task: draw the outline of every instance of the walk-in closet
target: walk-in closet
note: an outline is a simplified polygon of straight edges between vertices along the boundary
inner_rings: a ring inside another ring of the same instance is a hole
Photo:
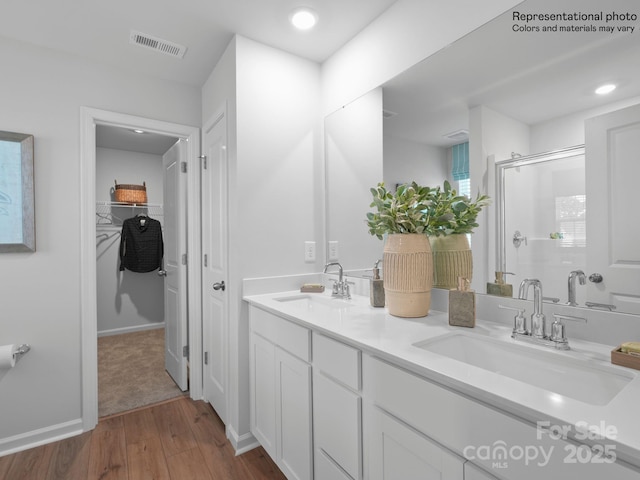
[[[96,131],[96,218],[98,369],[98,408],[100,417],[118,413],[172,398],[183,393],[165,369],[165,273],[162,255],[166,230],[164,202],[165,176],[162,157],[178,142],[176,138],[112,126],[98,125]],[[132,255],[153,250],[152,258],[132,262]],[[130,240],[133,234],[141,236],[144,247],[131,248]],[[159,232],[151,234],[153,226]]]

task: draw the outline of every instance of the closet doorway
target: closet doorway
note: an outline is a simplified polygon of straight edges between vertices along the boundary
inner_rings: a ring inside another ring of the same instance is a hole
[[[199,228],[199,172],[196,167],[199,155],[199,129],[192,127],[83,107],[81,111],[82,121],[81,152],[82,283],[82,329],[83,426],[86,431],[92,429],[104,412],[98,410],[98,340],[113,341],[119,346],[112,362],[122,360],[124,364],[114,369],[123,371],[125,379],[130,376],[124,371],[149,363],[145,355],[157,350],[158,337],[161,343],[161,373],[170,372],[179,395],[188,389],[191,398],[200,398],[202,389],[201,374],[202,368],[198,361],[190,365],[191,385],[187,373],[188,354],[193,353],[198,360],[201,356],[201,315],[197,307],[200,303]],[[122,221],[128,218],[137,219],[140,214],[163,223],[164,257],[162,267],[149,272],[121,271],[119,250]],[[165,137],[165,151],[152,153],[128,146],[124,139],[109,142],[103,134],[133,133],[132,129],[141,129],[147,132],[145,140],[150,140],[152,136]],[[147,184],[147,205],[113,205],[115,182],[130,184]],[[154,173],[145,169],[136,176],[135,169],[145,163],[143,158],[156,155]],[[108,286],[103,281],[100,262],[107,262]],[[139,359],[124,353],[126,344],[133,345],[132,351],[142,355]],[[118,179],[113,165],[121,165],[125,180]],[[137,384],[123,389],[135,394],[143,382],[133,382]],[[125,401],[123,409],[139,406]],[[115,163],[105,167],[102,163],[107,158]],[[187,323],[187,312],[191,312],[191,329]],[[146,373],[141,376],[147,378],[161,375]],[[193,288],[187,291],[187,280]]]
[[[179,396],[188,388],[187,365],[183,358],[182,344],[186,344],[186,265],[182,265],[181,252],[186,252],[186,178],[180,175],[180,160],[184,155],[184,140],[175,137],[108,125],[96,125],[96,219],[98,370],[98,412],[100,417],[148,405]],[[133,236],[146,243],[145,249],[154,251],[154,255],[137,257],[136,252],[125,247],[122,236]]]

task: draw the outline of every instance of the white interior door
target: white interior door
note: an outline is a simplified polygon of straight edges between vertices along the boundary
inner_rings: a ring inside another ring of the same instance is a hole
[[[166,274],[164,280],[165,325],[165,368],[182,391],[186,391],[188,387],[187,357],[185,348],[188,344],[187,289],[186,244],[186,176],[181,170],[181,164],[185,159],[185,142],[180,140],[163,155],[164,179],[163,201],[164,213],[164,270]]]
[[[203,266],[203,348],[204,355],[203,382],[204,397],[213,407],[224,423],[227,424],[227,368],[228,296],[226,292],[227,268],[227,164],[226,141],[226,118],[224,113],[220,113],[207,122],[203,128],[202,195],[202,234]]]
[[[617,305],[619,311],[640,314],[640,250],[637,245],[640,232],[636,202],[631,200],[637,191],[640,174],[640,162],[638,156],[640,149],[640,104],[586,120],[586,189],[588,193],[587,204],[587,274],[600,273],[603,279],[600,283],[588,282],[588,300],[594,302]]]

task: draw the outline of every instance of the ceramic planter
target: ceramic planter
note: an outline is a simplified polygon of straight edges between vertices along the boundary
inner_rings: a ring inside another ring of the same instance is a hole
[[[390,314],[396,316],[409,318],[426,316],[429,312],[433,279],[433,258],[428,237],[422,234],[392,234],[387,237],[384,249],[384,285],[386,305]]]
[[[434,272],[434,281],[433,286],[437,288],[452,289],[456,289],[458,277],[462,277],[472,280],[473,266],[472,254],[466,234],[455,234],[446,236],[430,237],[430,243],[433,254]]]

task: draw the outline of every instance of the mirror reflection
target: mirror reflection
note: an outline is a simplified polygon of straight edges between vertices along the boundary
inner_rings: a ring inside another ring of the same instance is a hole
[[[371,272],[374,264],[382,256],[382,242],[368,234],[366,223],[366,214],[372,199],[369,190],[381,180],[383,159],[382,144],[382,90],[376,89],[361,97],[325,118],[326,192],[326,208],[328,220],[326,230],[328,245],[326,256],[327,262],[339,261],[344,269],[352,274],[367,269]]]
[[[611,32],[514,31],[514,10],[522,13],[603,10],[596,3],[573,0],[528,0],[382,85],[382,105],[384,152],[382,179],[389,185],[414,180],[427,185],[441,184],[446,179],[459,189],[453,179],[451,147],[469,141],[470,193],[485,192],[496,199],[494,162],[510,159],[512,151],[524,156],[565,149],[585,143],[589,157],[589,144],[585,135],[585,122],[589,119],[640,103],[640,36],[622,28]],[[495,204],[479,220],[481,227],[471,237],[474,260],[474,290],[486,293],[486,284],[494,281],[494,271],[503,269],[498,259],[497,208]],[[371,241],[365,226],[362,213],[369,205],[341,204],[341,223],[352,211],[351,224],[359,227],[350,232],[355,240],[354,244]],[[371,269],[372,253],[362,257],[356,249],[340,249],[340,261],[349,265],[349,269]],[[603,285],[587,283],[588,288],[578,289],[578,303],[591,302],[594,295],[601,294],[595,302],[610,303],[612,295],[603,293]],[[555,287],[550,280],[543,295],[567,302],[566,278]],[[632,0],[615,0],[607,4],[607,9],[619,11],[636,11],[636,2]],[[628,252],[632,236],[625,235],[616,248],[624,250],[625,266],[636,261]],[[327,208],[327,231],[338,240],[341,235],[332,218],[334,208]],[[605,83],[613,83],[618,87],[607,95],[595,95],[596,88]],[[589,181],[589,169],[587,165],[585,195],[588,203],[597,180]],[[586,247],[585,264],[590,262],[593,249]],[[615,311],[632,311],[630,299],[624,306]],[[347,105],[341,112],[344,121],[349,122]],[[631,193],[609,188],[620,197]],[[531,192],[531,203],[538,201],[537,192]],[[332,169],[332,158],[327,154],[327,169]],[[518,281],[507,276],[506,280],[514,284]],[[590,232],[587,219],[587,245]],[[327,198],[328,207],[332,206],[332,198]],[[375,185],[373,178],[365,188]],[[531,267],[539,260],[531,258]],[[624,27],[618,22],[609,26]]]
[[[496,167],[497,181],[498,237],[498,264],[506,285],[512,285],[516,297],[520,283],[527,278],[538,278],[544,287],[543,294],[547,301],[569,303],[568,280],[570,276],[576,277],[582,271],[581,278],[573,282],[571,303],[584,305],[586,300],[585,280],[586,262],[586,209],[584,148],[582,146],[560,151],[522,157],[514,154],[514,158],[497,163]],[[487,293],[500,290],[487,284]],[[557,297],[546,295],[552,291]]]

